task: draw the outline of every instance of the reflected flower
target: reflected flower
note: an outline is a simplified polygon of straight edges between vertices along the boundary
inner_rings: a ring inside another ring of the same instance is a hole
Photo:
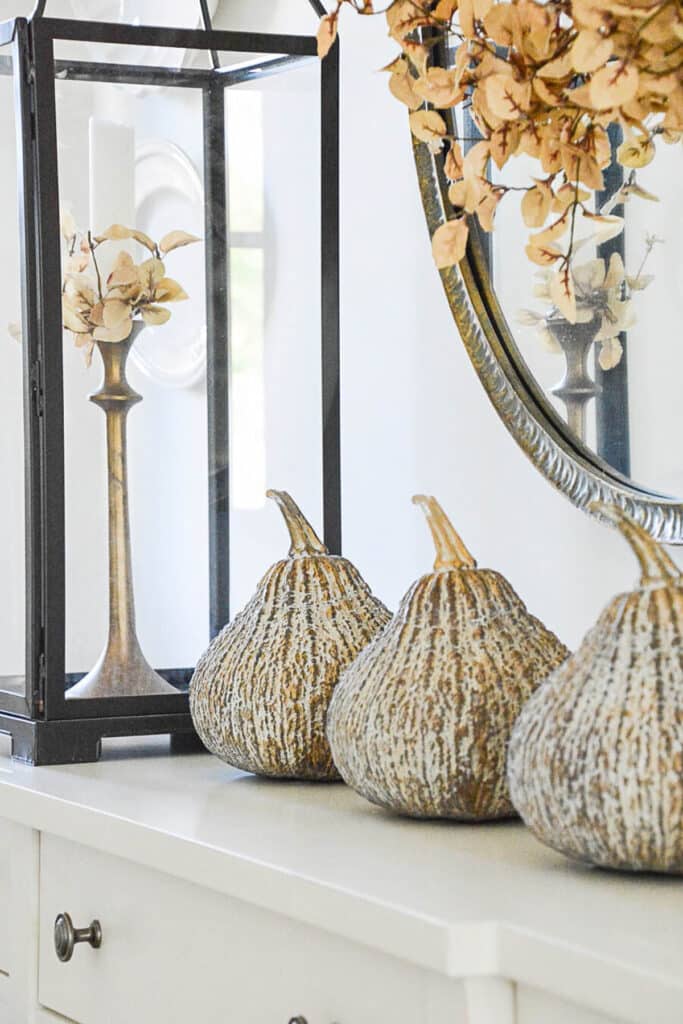
[[[646,238],[646,252],[636,275],[628,276],[620,253],[612,253],[608,264],[603,258],[596,258],[571,268],[576,304],[576,324],[596,322],[596,332],[593,340],[600,346],[598,360],[601,368],[606,371],[618,365],[623,355],[623,347],[618,336],[637,323],[632,301],[634,293],[644,290],[653,280],[653,275],[644,275],[643,270],[647,259],[654,246],[662,240],[649,234]],[[553,301],[552,286],[554,273],[550,268],[537,271],[533,293],[534,297],[546,303],[549,308],[545,314],[527,308],[519,311],[516,320],[520,325],[532,328],[540,344],[547,350],[554,352],[562,351],[552,331],[552,323],[564,318]]]

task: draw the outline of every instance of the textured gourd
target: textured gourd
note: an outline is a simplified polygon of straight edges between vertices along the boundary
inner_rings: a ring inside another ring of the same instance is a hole
[[[268,491],[284,515],[292,539],[288,558],[276,563],[266,572],[249,604],[217,636],[199,662],[190,686],[190,707],[197,732],[208,749],[233,766],[262,775],[286,778],[329,780],[338,778],[325,734],[326,710],[341,671],[391,618],[383,604],[375,598],[354,566],[343,557],[331,556],[290,496],[284,492]]]
[[[613,521],[631,544],[642,568],[642,579],[637,590],[618,596],[609,604],[576,653],[552,675],[527,704],[514,729],[509,755],[509,782],[514,805],[535,835],[550,847],[581,861],[622,869],[683,873],[683,582],[680,571],[658,545],[621,510],[613,506],[595,506],[603,515]]]
[[[412,500],[424,509],[437,550],[434,572],[419,579],[407,593],[395,618],[342,675],[328,711],[328,734],[335,762],[344,780],[369,801],[411,816],[482,820],[513,815],[504,772],[507,743],[516,716],[535,688],[569,653],[556,636],[531,615],[510,585],[497,571],[479,569],[434,497],[417,496]]]

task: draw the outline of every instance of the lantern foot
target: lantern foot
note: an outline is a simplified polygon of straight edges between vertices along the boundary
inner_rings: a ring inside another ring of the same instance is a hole
[[[36,766],[94,763],[102,757],[102,739],[125,737],[145,737],[155,735],[171,735],[170,753],[190,752],[189,745],[192,735],[192,723],[189,711],[167,714],[141,715],[116,715],[105,719],[87,718],[46,721],[28,720],[18,715],[0,714],[0,732],[9,734],[12,742],[12,757],[21,762]],[[196,736],[195,752],[206,752]],[[168,749],[157,745],[154,749],[161,753]]]

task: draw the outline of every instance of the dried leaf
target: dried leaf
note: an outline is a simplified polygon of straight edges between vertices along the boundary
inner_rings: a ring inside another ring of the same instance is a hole
[[[67,302],[62,302],[62,322],[64,327],[75,334],[88,333],[89,329],[88,325],[81,315],[74,310]]]
[[[109,240],[123,240],[132,239],[135,230],[119,224],[113,224],[103,233],[95,237],[95,242],[100,243]]]
[[[537,181],[534,187],[525,193],[521,203],[521,211],[524,222],[527,227],[534,228],[541,227],[550,213],[553,197],[552,189],[548,183],[541,181]]]
[[[131,314],[131,308],[128,303],[120,299],[115,298],[111,299],[106,299],[103,305],[102,324],[107,328],[117,328],[126,318],[130,318]]]
[[[415,31],[423,25],[429,23],[422,8],[412,0],[394,0],[385,13],[390,36],[402,45],[405,36]]]
[[[601,343],[598,360],[599,364],[603,371],[607,371],[613,368],[619,364],[621,360],[623,352],[623,347],[618,337],[613,337]]]
[[[327,55],[336,41],[338,30],[338,12],[335,11],[323,17],[320,22],[317,33],[317,51],[319,59],[324,59]]]
[[[532,84],[533,90],[537,97],[550,108],[559,106],[566,103],[564,92],[564,88],[556,83],[550,85],[541,78],[535,77]]]
[[[165,266],[163,261],[153,258],[142,263],[138,268],[138,272],[139,280],[143,288],[151,295],[165,275]]]
[[[440,226],[435,232],[432,239],[432,249],[435,262],[439,269],[446,269],[460,262],[465,255],[469,231],[466,219],[462,217],[448,221]]]
[[[503,167],[510,157],[514,155],[517,149],[519,142],[519,129],[516,123],[510,122],[506,122],[493,132],[489,140],[491,156],[499,170]]]
[[[492,232],[494,228],[494,220],[497,207],[505,192],[489,186],[483,190],[483,194],[475,210],[481,228],[488,233]]]
[[[575,199],[582,203],[590,198],[590,193],[584,189],[579,188],[578,191],[573,183],[567,182],[559,188],[554,197],[552,205],[552,211],[558,213],[565,210],[574,203]]]
[[[479,180],[476,177],[468,176],[455,182],[449,187],[448,196],[451,203],[455,209],[463,210],[470,214],[474,213],[482,197],[482,187]]]
[[[540,67],[537,74],[541,79],[571,79],[574,75],[575,71],[572,60],[572,51],[567,51],[561,55],[547,62]]]
[[[444,171],[447,178],[451,181],[455,181],[464,176],[464,167],[462,149],[457,141],[453,141],[446,156],[444,164]]]
[[[473,0],[459,0],[458,17],[461,32],[466,37],[470,39],[475,36],[475,24],[474,26],[475,13]]]
[[[142,308],[142,319],[147,325],[154,326],[161,325],[167,322],[171,317],[171,311],[160,306],[153,305],[149,305]]]
[[[545,267],[550,266],[563,256],[562,251],[552,243],[539,246],[533,244],[529,244],[525,247],[525,251],[530,261],[540,266]]]
[[[163,237],[159,244],[159,249],[161,253],[166,254],[174,250],[200,241],[198,237],[183,231],[173,231]]]
[[[574,285],[569,264],[565,263],[550,279],[550,293],[551,299],[562,316],[570,323],[576,323],[577,315]]]
[[[598,290],[603,288],[606,274],[605,261],[601,258],[597,258],[579,266],[574,266],[572,270],[575,286],[579,293],[586,295],[591,295]]]
[[[395,63],[401,66],[401,70],[396,70],[390,75],[389,84],[389,88],[393,96],[408,107],[412,111],[417,110],[422,104],[422,98],[418,96],[413,87],[415,80],[409,71],[407,61],[400,59]]]
[[[639,83],[639,75],[637,66],[632,62],[623,59],[609,63],[595,72],[590,81],[590,97],[593,107],[598,110],[606,110],[626,104],[637,95]]]
[[[603,287],[606,289],[616,288],[622,284],[625,278],[625,267],[620,253],[616,252],[611,254],[609,264],[604,279]]]
[[[424,75],[413,82],[413,91],[425,101],[441,109],[451,108],[461,101],[465,95],[465,88],[459,84],[456,70],[448,70],[438,67],[434,67],[427,69]]]
[[[518,82],[508,75],[496,73],[488,76],[481,85],[487,102],[494,115],[504,120],[516,120],[529,109],[531,96],[531,87],[529,82]]]
[[[70,242],[75,238],[78,232],[77,226],[74,217],[70,210],[66,208],[62,208],[60,212],[60,220],[61,234],[65,241]]]
[[[655,153],[655,147],[649,136],[633,136],[624,140],[617,150],[617,161],[624,166],[632,168],[640,168],[647,165],[654,159]]]
[[[437,145],[440,149],[443,137],[447,134],[447,127],[445,121],[438,112],[429,110],[420,110],[410,115],[410,125],[413,135],[421,141],[431,146]]]
[[[535,234],[530,237],[530,244],[537,247],[542,246],[555,241],[563,235],[569,227],[571,221],[570,208],[567,208],[563,214],[542,231]]]
[[[464,159],[464,170],[465,176],[485,177],[487,165],[490,154],[490,145],[488,141],[484,140],[478,142],[469,149]]]
[[[539,323],[544,321],[544,317],[540,314],[532,310],[526,309],[519,309],[515,317],[515,321],[521,326],[536,327]]]
[[[515,29],[518,18],[517,10],[510,3],[498,2],[492,7],[484,18],[484,27],[487,35],[499,46],[508,47],[513,43]]]
[[[613,215],[609,215],[593,214],[589,211],[583,210],[583,215],[590,223],[595,230],[595,241],[600,244],[614,238],[622,232],[624,227],[624,218]]]
[[[65,292],[64,297],[65,301],[71,301],[77,308],[89,308],[94,304],[96,299],[94,285],[90,278],[82,274],[77,274],[73,275],[68,275],[65,282]]]
[[[441,21],[450,22],[454,14],[458,7],[458,0],[439,0],[434,11],[434,16]]]
[[[584,29],[578,33],[571,49],[571,60],[575,71],[585,74],[594,72],[607,63],[613,52],[613,44],[612,40],[601,35],[598,31],[591,29]]]
[[[157,284],[154,295],[154,302],[174,302],[188,300],[188,295],[177,281],[165,277]]]
[[[641,291],[648,287],[654,279],[654,275],[639,275],[636,277],[632,277],[627,275],[625,279],[629,287],[633,291]]]
[[[107,279],[106,284],[109,289],[117,289],[129,287],[138,283],[138,269],[129,253],[122,250],[118,254],[111,273]]]
[[[68,258],[66,264],[66,275],[79,274],[86,270],[90,262],[90,253],[88,249],[88,253],[78,252]]]
[[[118,343],[128,339],[132,331],[133,325],[133,320],[129,318],[124,320],[115,327],[109,328],[102,326],[95,329],[93,333],[93,338],[97,341],[109,343]]]
[[[141,244],[151,252],[156,253],[156,244],[150,237],[140,230],[134,229],[131,233],[131,237],[133,238]]]
[[[100,302],[94,304],[88,317],[90,325],[95,326],[104,326],[104,303]]]

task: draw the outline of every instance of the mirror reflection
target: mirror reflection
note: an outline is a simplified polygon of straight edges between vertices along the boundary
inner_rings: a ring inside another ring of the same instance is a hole
[[[491,162],[485,171],[492,182],[507,186],[505,201],[498,204],[492,233],[477,232],[477,246],[485,268],[484,285],[512,353],[529,386],[554,413],[556,423],[589,458],[645,490],[676,498],[683,494],[683,464],[672,441],[683,430],[683,407],[678,399],[683,371],[683,348],[679,342],[680,297],[683,286],[683,199],[677,186],[682,172],[680,146],[659,144],[656,161],[636,170],[620,165],[616,153],[623,142],[622,130],[614,124],[608,132],[612,160],[603,172],[604,188],[581,196],[585,212],[576,217],[572,235],[571,271],[576,301],[576,323],[565,318],[551,290],[556,267],[542,265],[530,253],[529,181],[536,182],[542,192],[547,180],[553,189],[545,226],[563,215],[562,186],[539,173],[539,162],[521,154],[499,171]],[[457,112],[457,131],[466,153],[477,145],[478,131],[468,113]]]

